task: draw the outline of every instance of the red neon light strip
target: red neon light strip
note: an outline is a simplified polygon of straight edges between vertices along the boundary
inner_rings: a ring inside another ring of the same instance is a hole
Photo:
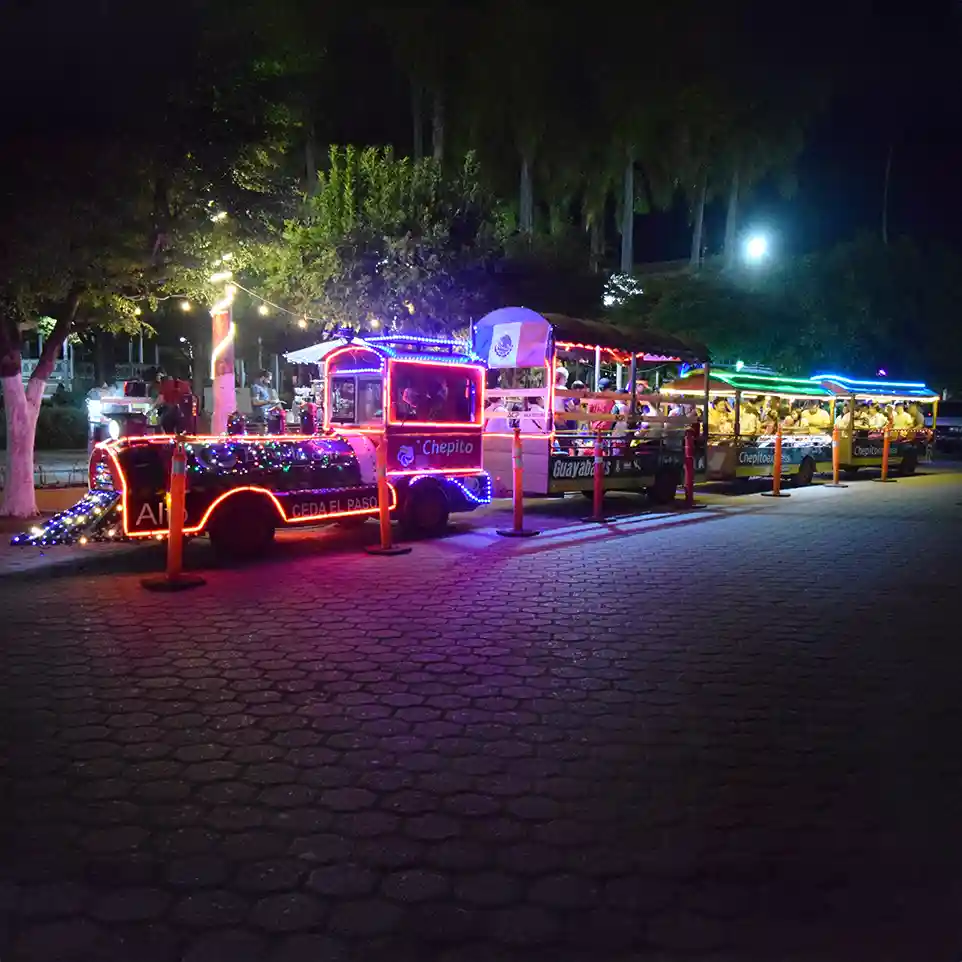
[[[316,515],[288,517],[276,495],[267,488],[256,486],[243,486],[228,491],[217,497],[208,507],[198,524],[184,528],[184,534],[196,534],[203,531],[212,513],[218,505],[229,497],[242,492],[252,492],[267,495],[273,503],[280,519],[287,524],[296,524],[322,520],[334,520],[344,517],[377,514],[379,507]],[[126,537],[137,538],[154,537],[168,534],[169,528],[158,529],[144,532],[129,530],[127,505],[128,489],[126,477],[113,449],[106,448],[121,481],[123,529]],[[388,484],[391,495],[390,511],[397,508],[397,492],[393,485]]]
[[[395,477],[399,477],[419,475],[467,475],[483,473],[483,467],[473,467],[469,468],[432,468],[413,470],[392,470],[387,472],[389,476]]]
[[[385,356],[370,346],[354,347],[349,344],[330,352],[324,359],[325,380],[324,430],[338,430],[340,426],[334,427],[331,418],[332,407],[331,398],[331,375],[338,372],[331,372],[330,365],[333,360],[344,353],[361,350],[365,350],[373,354],[380,359]],[[384,409],[386,392],[382,386],[382,412]],[[388,384],[388,375],[385,373],[384,386]],[[355,405],[358,399],[355,398]]]
[[[387,426],[404,427],[439,428],[447,430],[482,427],[484,422],[485,380],[484,375],[485,369],[482,365],[470,364],[458,364],[422,361],[412,361],[401,358],[391,358],[388,362],[385,384],[385,400],[387,404]],[[461,368],[474,372],[477,377],[475,385],[480,387],[476,420],[467,422],[414,421],[394,418],[390,387],[393,365],[400,364],[443,367],[448,370],[454,370]]]

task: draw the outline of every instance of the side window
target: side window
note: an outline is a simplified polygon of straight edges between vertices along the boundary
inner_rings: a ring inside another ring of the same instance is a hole
[[[358,424],[363,425],[379,423],[383,420],[382,400],[383,390],[380,378],[370,379],[372,378],[359,378],[357,391],[358,395]]]
[[[351,424],[356,423],[357,405],[357,382],[355,376],[340,376],[334,375],[331,380],[331,421],[336,423]]]

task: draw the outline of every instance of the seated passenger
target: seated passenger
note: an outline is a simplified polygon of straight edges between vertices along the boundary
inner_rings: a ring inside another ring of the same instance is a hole
[[[780,406],[776,399],[770,399],[769,406],[762,416],[762,432],[765,434],[776,434],[783,418],[789,413]]]
[[[914,418],[905,410],[905,406],[903,402],[897,402],[894,407],[894,410],[892,422],[895,429],[904,431],[913,428],[915,424]]]
[[[717,435],[732,434],[734,429],[734,420],[726,398],[716,398],[709,409],[708,418],[710,435]]]
[[[508,410],[502,398],[492,398],[484,412],[485,424],[484,430],[488,432],[501,433],[507,433],[510,429],[508,418]]]
[[[852,428],[852,415],[853,401],[848,401],[845,405],[844,410],[836,418],[835,425],[841,429],[846,430]]]
[[[925,428],[925,418],[918,404],[914,402],[911,402],[908,407],[908,415],[912,417],[914,422],[914,426],[917,431]]]
[[[623,436],[627,435],[629,429],[627,419],[630,412],[630,395],[628,391],[621,392],[623,397],[613,402],[612,413],[620,419],[614,423],[612,430],[613,435],[619,436]]]
[[[872,430],[882,430],[887,426],[888,420],[885,414],[877,403],[873,403],[869,405],[868,414],[868,427]]]
[[[802,427],[803,411],[800,404],[796,403],[792,403],[787,414],[783,419],[782,424],[783,430],[787,433],[799,433]]]
[[[592,414],[611,414],[615,402],[611,399],[603,398],[592,398],[587,401],[587,413]],[[613,422],[602,420],[591,422],[591,432],[610,430]],[[597,388],[598,392],[608,392],[611,387],[611,379],[602,377],[598,382]]]
[[[803,417],[803,424],[810,433],[823,433],[828,431],[832,423],[831,414],[816,401],[810,401]]]
[[[740,435],[749,437],[758,435],[761,430],[761,422],[754,405],[750,403],[744,403],[741,407],[739,422]]]

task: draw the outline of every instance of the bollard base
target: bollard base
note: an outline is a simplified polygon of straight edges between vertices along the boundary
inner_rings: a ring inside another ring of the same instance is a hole
[[[540,531],[528,529],[508,529],[504,530],[497,530],[496,532],[498,536],[513,538],[521,538],[532,537],[540,534]]]
[[[850,486],[848,484],[831,482],[827,482],[820,485],[820,487],[835,488],[846,488]]]
[[[365,547],[365,552],[372,555],[389,556],[400,555],[409,553],[413,550],[410,546],[396,545],[385,547],[379,545]]]
[[[875,483],[897,483],[897,479],[893,478],[876,478],[871,480]]]
[[[165,575],[152,576],[141,579],[141,584],[144,589],[159,592],[177,592],[205,585],[207,581],[199,575],[187,573],[183,573],[170,579]]]
[[[771,491],[769,492],[761,492],[761,497],[782,498],[788,498],[791,496],[790,493],[784,492],[779,492]]]

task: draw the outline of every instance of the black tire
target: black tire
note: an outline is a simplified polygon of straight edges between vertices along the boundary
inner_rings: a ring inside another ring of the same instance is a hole
[[[849,480],[854,480],[858,477],[859,467],[847,467],[843,473],[845,478]]]
[[[815,473],[816,464],[813,458],[806,456],[800,464],[794,479],[794,485],[797,487],[806,487],[812,484]]]
[[[434,537],[443,534],[447,528],[450,511],[447,499],[443,491],[435,484],[422,482],[406,491],[401,516],[401,526],[406,536],[413,538]]]
[[[277,517],[275,509],[266,498],[255,494],[240,494],[226,499],[215,512],[208,525],[208,534],[217,555],[226,560],[244,560],[263,556],[274,540]]]
[[[907,449],[899,465],[897,473],[901,476],[906,477],[914,474],[918,466],[919,454],[917,449],[913,447]]]
[[[675,467],[662,467],[656,473],[653,485],[647,488],[646,492],[649,499],[654,505],[666,505],[674,502],[678,487],[681,482],[681,470]]]

